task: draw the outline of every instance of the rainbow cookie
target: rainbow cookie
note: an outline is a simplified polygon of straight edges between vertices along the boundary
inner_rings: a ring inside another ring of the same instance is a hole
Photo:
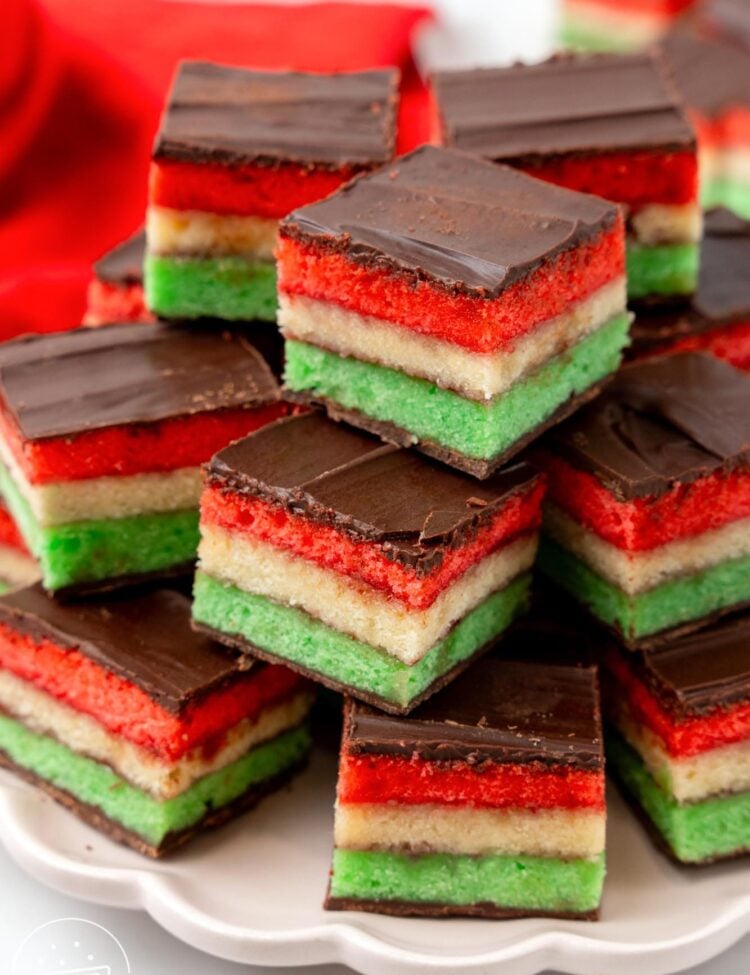
[[[596,194],[622,206],[627,214],[627,265],[629,298],[671,298],[692,293],[696,284],[701,233],[696,139],[659,60],[648,54],[629,55],[559,56],[540,64],[440,73],[434,78],[442,142],[498,162],[513,165],[537,177],[574,190]]]
[[[32,553],[39,560],[44,587],[55,592],[111,587],[134,579],[190,571],[198,541],[198,504],[201,488],[200,466],[220,447],[286,412],[270,369],[257,351],[240,333],[129,323],[48,335],[32,335],[5,344],[0,349],[0,490]]]
[[[750,219],[750,53],[728,40],[701,36],[686,28],[671,32],[664,42],[664,52],[677,87],[687,106],[698,136],[700,168],[701,197],[704,207],[725,206]]]
[[[661,849],[678,862],[699,865],[750,853],[750,615],[729,618],[650,650],[632,653],[611,646],[604,658],[603,677],[605,716],[613,732],[607,736],[608,765]]]
[[[167,588],[137,595],[117,594],[104,599],[61,606],[36,586],[0,597],[0,763],[34,783],[95,828],[149,856],[161,856],[210,827],[220,825],[278,787],[305,761],[310,742],[305,722],[313,696],[306,682],[283,667],[241,664],[223,648],[189,629],[189,600]]]
[[[537,539],[543,482],[526,462],[510,466],[481,484],[420,457],[312,413],[279,421],[217,453],[209,465],[201,506],[201,539],[193,605],[194,623],[217,639],[251,655],[286,664],[315,679],[395,713],[404,713],[445,683],[490,645],[526,606]]]
[[[146,306],[143,291],[143,264],[145,249],[145,232],[141,230],[106,254],[94,264],[94,275],[87,289],[87,308],[83,321],[84,325],[95,326],[115,322],[138,321],[154,321]]]
[[[323,198],[357,173],[369,171],[392,159],[395,147],[398,72],[392,69],[327,75],[247,70],[200,62],[183,62],[179,68],[156,141],[150,174],[145,279],[148,306],[161,318],[172,319],[214,318],[232,320],[276,319],[276,280],[273,257],[279,219],[296,207]]]
[[[560,651],[571,636],[555,632],[546,636],[532,625],[504,638],[497,653],[486,657],[407,717],[390,717],[354,700],[347,704],[340,762],[331,879],[326,906],[330,909],[362,910],[399,915],[505,917],[541,915],[587,919],[597,918],[605,870],[605,812],[603,751],[595,667],[536,659],[533,652],[541,640],[555,641],[547,650]]]
[[[423,147],[375,174],[358,179],[322,202],[297,210],[282,222],[278,252],[280,323],[286,342],[285,388],[292,399],[324,405],[330,414],[405,446],[410,445],[478,477],[487,477],[532,439],[592,396],[619,365],[628,327],[625,300],[623,224],[617,208],[593,197],[568,191],[453,150]]]
[[[541,568],[631,646],[644,645],[670,631],[687,630],[750,601],[750,376],[708,355],[685,353],[646,360],[626,366],[600,399],[553,432],[539,451],[538,461],[549,477],[549,495],[545,513],[545,536],[540,552]]]
[[[701,251],[701,263],[698,288],[690,303],[683,308],[676,308],[644,305],[638,309],[631,330],[632,344],[628,351],[635,357],[672,351],[706,351],[740,368],[750,370],[750,232],[750,223],[724,209],[708,211],[705,218],[705,233]]]

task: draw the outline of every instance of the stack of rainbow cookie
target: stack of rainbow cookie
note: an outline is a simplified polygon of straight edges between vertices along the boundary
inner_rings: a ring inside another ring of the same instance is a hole
[[[308,721],[316,684],[345,695],[327,909],[431,916],[597,918],[605,879],[604,741],[622,788],[663,847],[679,862],[704,864],[749,851],[747,643],[750,621],[750,376],[750,295],[744,283],[749,227],[727,210],[711,213],[698,277],[702,229],[695,134],[672,86],[686,71],[681,32],[660,53],[555,58],[537,65],[436,75],[436,142],[395,159],[398,72],[386,69],[324,75],[186,62],[179,67],[153,151],[145,240],[136,236],[97,264],[83,330],[25,337],[0,345],[0,558],[0,594],[0,761],[108,836],[157,857],[253,805],[301,768],[312,744]],[[659,30],[686,4],[662,0],[622,40]],[[578,11],[606,6],[614,24],[616,1],[575,0]],[[537,562],[550,588],[531,594]],[[722,93],[735,91],[738,50]],[[283,800],[307,807],[302,784]]]
[[[358,173],[369,171],[392,159],[395,147],[396,91],[398,72],[389,70],[334,75],[252,71],[199,62],[184,62],[178,71],[155,145],[149,185],[145,287],[149,308],[162,319],[276,320],[276,282],[273,256],[279,220],[296,207],[324,197]]]

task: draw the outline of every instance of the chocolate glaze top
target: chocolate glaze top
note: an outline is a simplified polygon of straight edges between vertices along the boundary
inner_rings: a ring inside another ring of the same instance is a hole
[[[236,165],[251,163],[269,165],[290,162],[312,167],[369,169],[392,159],[395,147],[397,90],[400,75],[395,68],[352,73],[326,74],[250,70],[197,61],[180,64],[155,143],[154,158]]]
[[[146,242],[144,230],[140,230],[107,253],[93,265],[94,276],[101,282],[116,285],[132,285],[141,284],[143,277],[143,264]]]
[[[562,765],[594,770],[604,767],[596,667],[559,664],[549,659],[524,659],[525,634],[511,636],[508,649],[502,640],[497,655],[482,658],[461,676],[406,717],[389,716],[357,701],[348,703],[343,748],[350,753],[413,756],[429,761],[460,761],[472,764],[540,762],[549,766]]]
[[[344,251],[349,260],[401,273],[415,280],[426,280],[481,298],[492,298],[548,260],[593,238],[617,221],[617,208],[603,200],[548,184],[511,168],[497,166],[459,151],[423,146],[376,173],[357,178],[326,199],[296,210],[281,224],[281,234],[327,249]]]
[[[497,161],[530,162],[569,153],[585,154],[638,149],[669,149],[692,148],[696,139],[658,59],[650,54],[625,55],[558,55],[540,64],[439,72],[434,80],[445,143]]]
[[[655,307],[644,306],[638,309],[631,333],[636,352],[652,344],[678,339],[687,335],[699,333],[723,325],[750,320],[750,223],[726,209],[717,209],[708,212],[705,217],[698,288],[691,302],[684,307]]]
[[[674,639],[651,650],[637,652],[621,651],[627,664],[633,665],[666,709],[677,717],[697,716],[750,699],[750,613],[723,619],[695,632]]]
[[[690,353],[659,357],[626,366],[597,400],[550,433],[544,445],[567,458],[573,465],[592,472],[620,501],[667,492],[676,481],[685,483],[718,470],[729,470],[750,462],[750,376],[711,356]]]
[[[673,79],[681,96],[690,109],[708,118],[712,118],[731,105],[748,105],[750,101],[750,53],[720,39],[701,37],[688,28],[681,27],[672,31],[663,42],[663,51]]]
[[[489,479],[480,482],[434,462],[417,453],[383,443],[370,435],[331,421],[317,411],[279,420],[220,451],[208,465],[209,482],[220,488],[256,496],[316,522],[332,526],[358,540],[378,543],[388,557],[426,573],[440,564],[447,548],[462,543],[481,529],[514,494],[529,487],[540,476],[525,461],[510,465]]]
[[[159,589],[144,593],[113,594],[101,599],[65,604],[57,602],[36,585],[0,596],[0,623],[35,640],[48,639],[66,649],[77,651],[107,670],[135,684],[153,700],[172,713],[179,714],[194,700],[240,677],[248,668],[227,650],[207,637],[193,631],[190,625],[190,600],[174,590]]]
[[[739,43],[750,49],[750,9],[746,0],[704,0],[699,9],[699,14],[710,29],[718,31],[726,38],[734,43]]]
[[[167,418],[229,408],[261,406],[279,399],[278,385],[261,355],[239,330],[194,327],[182,329],[168,326],[127,323],[57,333],[30,335],[0,345],[0,397],[25,439],[33,440],[73,434],[114,425],[157,422]]]

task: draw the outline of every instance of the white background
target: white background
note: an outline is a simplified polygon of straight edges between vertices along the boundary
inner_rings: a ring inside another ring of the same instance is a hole
[[[57,918],[78,917],[97,922],[112,931],[128,953],[133,975],[261,975],[291,975],[292,969],[267,969],[222,962],[195,951],[174,940],[144,914],[96,907],[50,890],[25,875],[0,847],[0,975],[8,973],[13,955],[27,934],[40,925]],[[418,42],[418,59],[427,68],[510,62],[515,59],[538,60],[548,52],[554,36],[555,0],[433,0],[432,5],[440,11],[444,22],[426,33]],[[690,970],[694,975],[750,975],[750,940],[749,936],[717,960]],[[322,966],[302,970],[313,975],[349,975],[343,966]],[[123,2],[119,0],[98,0],[102,2]]]

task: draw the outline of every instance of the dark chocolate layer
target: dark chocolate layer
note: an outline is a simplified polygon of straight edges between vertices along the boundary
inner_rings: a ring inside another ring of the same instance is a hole
[[[695,146],[695,138],[658,59],[648,54],[625,55],[559,55],[539,64],[444,72],[436,74],[435,85],[445,143],[496,161],[532,163],[553,156],[647,149],[674,151]]]
[[[718,32],[728,40],[735,44],[740,44],[750,50],[750,7],[746,0],[706,0],[700,5],[699,14],[710,29]]]
[[[151,423],[168,418],[230,408],[260,406],[278,400],[278,386],[261,354],[239,330],[207,328],[179,328],[159,324],[127,323],[48,334],[30,335],[0,345],[0,396],[24,438],[31,440],[70,435],[113,425]]]
[[[106,599],[61,605],[36,585],[0,596],[0,623],[35,640],[49,640],[62,647],[79,652],[104,668],[133,683],[164,708],[178,715],[192,701],[221,686],[229,684],[248,669],[216,642],[195,632],[190,626],[190,600],[174,590],[164,589],[144,593],[111,595]]]
[[[346,423],[379,437],[385,442],[406,448],[413,448],[428,456],[481,480],[486,480],[505,468],[514,458],[548,429],[555,426],[598,395],[611,380],[610,376],[577,395],[573,395],[535,428],[523,435],[500,454],[487,460],[469,456],[431,440],[421,439],[415,444],[414,435],[407,430],[392,423],[375,419],[359,411],[346,409],[326,397],[320,397],[301,391],[284,390],[284,398],[290,401],[323,408],[332,421]]]
[[[726,209],[716,209],[706,213],[698,288],[691,302],[684,306],[650,307],[646,305],[638,308],[631,332],[633,350],[637,355],[652,346],[675,341],[683,337],[737,322],[750,321],[750,223]]]
[[[458,678],[403,719],[385,715],[362,703],[350,701],[346,715],[343,745],[348,753],[413,756],[429,761],[457,761],[471,763],[542,763],[550,766],[565,765],[598,771],[603,765],[603,750],[595,666],[559,665],[544,659],[524,659],[525,648],[544,644],[544,636],[520,628],[499,641],[497,653],[482,658]]]
[[[388,899],[377,900],[373,899],[345,898],[332,897],[329,892],[324,902],[325,910],[361,911],[399,917],[470,917],[489,920],[505,920],[535,917],[553,918],[566,920],[595,921],[599,919],[599,909],[583,912],[548,911],[531,909],[523,910],[508,908],[489,902],[473,904],[454,904],[427,902],[411,902]]]
[[[333,423],[317,411],[273,423],[218,452],[208,467],[209,481],[215,485],[262,498],[312,520],[332,526],[356,538],[381,544],[391,558],[426,569],[440,563],[443,549],[461,543],[476,532],[517,492],[528,488],[539,475],[525,461],[508,467],[482,483],[443,467],[415,453],[379,441],[348,426]]]
[[[670,33],[663,43],[666,60],[677,88],[688,107],[706,118],[714,118],[727,108],[736,105],[750,106],[750,54],[722,40],[702,37],[687,28],[681,27]]]
[[[593,473],[618,499],[625,500],[667,492],[675,482],[687,482],[716,471],[732,469],[750,462],[750,377],[724,362],[707,355],[679,354],[630,364],[623,369],[598,400],[552,431],[544,445],[567,458],[573,465]]]
[[[274,165],[285,162],[329,168],[371,168],[392,159],[395,149],[398,72],[393,69],[334,74],[256,71],[197,61],[180,64],[154,148],[154,158],[236,165],[246,163]]]
[[[103,283],[123,286],[141,284],[143,279],[143,263],[146,244],[145,231],[140,230],[107,253],[95,263],[93,269],[95,277]]]
[[[456,150],[423,146],[378,172],[355,180],[324,200],[297,210],[282,222],[281,235],[328,250],[344,252],[348,259],[373,268],[397,272],[416,282],[427,280],[454,291],[478,298],[492,298],[555,256],[589,241],[614,224],[618,210],[601,199],[567,190],[535,179],[509,167],[500,167]]]
[[[750,699],[750,614],[744,613],[724,618],[699,630],[684,634],[651,649],[625,653],[624,661],[636,670],[665,708],[677,718],[697,716]]]

